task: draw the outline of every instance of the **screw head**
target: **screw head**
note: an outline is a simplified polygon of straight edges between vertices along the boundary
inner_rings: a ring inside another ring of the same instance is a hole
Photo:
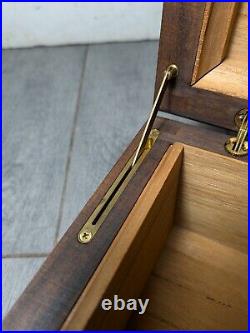
[[[92,235],[91,231],[85,230],[86,231],[81,231],[78,236],[78,238],[79,242],[83,243],[87,243],[92,239]]]

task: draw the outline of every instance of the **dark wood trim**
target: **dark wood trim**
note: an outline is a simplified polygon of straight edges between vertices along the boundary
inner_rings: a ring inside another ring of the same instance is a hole
[[[235,130],[234,119],[235,114],[241,109],[247,107],[247,101],[242,99],[229,96],[201,89],[198,89],[191,86],[192,77],[199,40],[205,6],[206,2],[192,2],[188,3],[182,2],[170,2],[164,3],[160,41],[156,81],[156,91],[158,90],[163,74],[163,72],[170,63],[174,63],[178,65],[179,69],[179,75],[174,85],[164,99],[161,105],[161,110],[203,122],[229,129]]]
[[[77,233],[95,208],[137,146],[141,134],[141,130],[107,176],[58,244],[49,256],[39,271],[5,318],[3,326],[4,330],[56,330],[60,329],[93,273],[134,205],[168,147],[170,143],[181,142],[229,156],[224,150],[223,144],[229,134],[219,132],[215,129],[207,129],[191,126],[158,117],[155,124],[161,133],[153,148],[128,186],[93,241],[87,245],[80,245],[77,240]]]

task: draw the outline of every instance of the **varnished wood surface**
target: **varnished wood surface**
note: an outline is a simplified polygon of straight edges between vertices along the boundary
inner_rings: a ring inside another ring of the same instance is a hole
[[[123,299],[136,298],[140,297],[140,293],[155,263],[165,244],[168,233],[172,225],[177,189],[182,161],[182,155],[183,147],[179,144],[173,144],[169,149],[162,159],[158,166],[123,225],[118,235],[110,247],[95,273],[89,282],[62,328],[64,330],[77,330],[96,329],[100,330],[109,329],[124,329],[126,323],[131,312],[127,311],[105,311],[101,309],[101,303],[103,298],[111,298],[116,294]]]
[[[247,330],[248,306],[248,270],[247,239],[248,235],[247,224],[247,164],[195,148],[184,145],[184,153],[181,178],[178,192],[174,227],[167,241],[166,246],[159,260],[143,293],[143,298],[150,298],[150,304],[144,321],[144,316],[137,315],[132,318],[129,324],[130,329],[216,330]]]
[[[238,8],[238,2],[206,2],[202,25],[196,57],[192,80],[192,85],[196,82],[204,75],[221,63],[221,61],[225,58],[231,34]]]
[[[224,149],[224,142],[228,135],[214,129],[208,129],[200,128],[168,120],[161,118],[157,118],[155,126],[161,132],[155,155],[151,154],[148,163],[145,159],[145,166],[140,169],[140,173],[137,177],[138,183],[133,183],[131,188],[124,192],[123,200],[116,204],[120,209],[115,209],[112,218],[116,225],[116,227],[111,224],[106,226],[116,230],[109,239],[102,240],[104,245],[93,246],[92,251],[88,252],[91,259],[86,258],[87,254],[82,245],[77,242],[76,236],[81,227],[91,213],[97,205],[124,165],[135,149],[139,139],[140,134],[136,137],[89,201],[56,247],[52,252],[38,273],[24,292],[7,316],[4,322],[4,329],[47,329],[52,330],[59,329],[68,316],[73,306],[78,299],[92,274],[108,248],[109,243],[112,239],[119,228],[116,223],[120,223],[125,220],[136,201],[136,196],[140,194],[147,181],[147,173],[150,178],[150,176],[169,145],[177,141],[186,143],[223,154],[228,156]],[[84,266],[82,262],[90,262],[90,266]],[[100,255],[101,249],[104,252]]]
[[[161,110],[215,125],[229,129],[235,129],[234,120],[235,114],[241,109],[247,106],[247,101],[243,99],[192,87],[191,84],[194,67],[202,24],[205,7],[205,3],[201,2],[193,2],[189,3],[179,2],[164,3],[164,7],[160,40],[156,82],[156,91],[158,90],[164,71],[170,63],[176,63],[179,68],[179,74],[173,89],[170,88],[170,94],[162,101]]]
[[[233,28],[232,37],[229,44],[229,49],[226,55],[226,57],[219,66],[213,69],[194,85],[194,87],[222,93],[228,95],[246,99],[248,99],[248,3],[242,3],[239,9],[239,13],[237,15],[235,25]]]

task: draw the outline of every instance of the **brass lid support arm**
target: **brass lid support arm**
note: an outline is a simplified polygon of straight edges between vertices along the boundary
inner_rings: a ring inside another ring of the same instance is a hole
[[[140,141],[138,146],[132,163],[132,167],[134,166],[139,158],[140,155],[143,150],[149,136],[159,109],[161,103],[166,89],[167,87],[167,83],[172,79],[177,77],[178,73],[178,68],[175,64],[171,64],[164,72],[164,76],[159,89],[155,100],[151,111],[145,127]]]

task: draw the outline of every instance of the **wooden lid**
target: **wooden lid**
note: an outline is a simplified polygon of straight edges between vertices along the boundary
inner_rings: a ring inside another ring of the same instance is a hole
[[[179,67],[179,74],[175,84],[171,86],[161,105],[161,111],[173,113],[185,117],[222,127],[235,130],[234,118],[236,113],[240,110],[247,107],[247,66],[248,62],[247,51],[248,42],[247,35],[248,20],[247,9],[248,3],[224,2],[225,3],[198,2],[186,3],[182,2],[164,3],[159,50],[156,83],[156,92],[163,77],[163,72],[169,64],[174,63]]]

